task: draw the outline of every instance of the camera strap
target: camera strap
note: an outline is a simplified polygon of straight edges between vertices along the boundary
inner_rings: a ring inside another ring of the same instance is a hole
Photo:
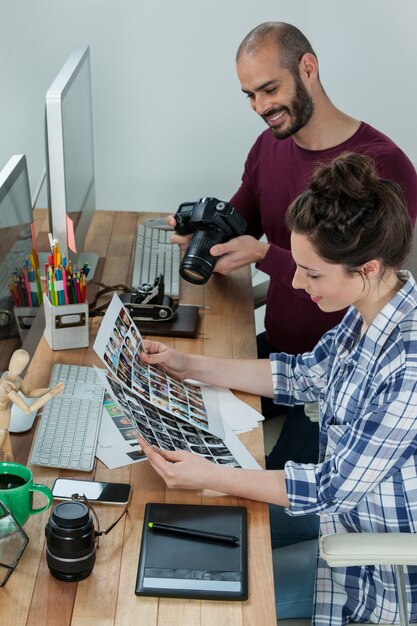
[[[108,534],[117,524],[128,511],[127,506],[122,513],[106,530],[100,531],[96,531],[96,536],[100,536]]]
[[[95,286],[96,285],[102,288],[97,291],[96,295],[93,301],[89,305],[89,317],[104,316],[108,307],[110,300],[107,301],[103,304],[97,305],[98,300],[103,296],[108,294],[112,295],[117,292],[130,293],[131,289],[127,286],[123,284],[119,284],[110,286],[105,284],[101,282],[94,282]]]
[[[76,493],[71,495],[71,501],[80,501],[84,503],[92,514],[95,520],[97,528],[95,531],[95,535],[97,538],[97,548],[99,548],[99,537],[108,534],[112,530],[128,511],[128,507],[126,507],[119,517],[105,530],[100,530],[100,525],[98,516],[95,509],[93,505],[84,494],[81,495]]]

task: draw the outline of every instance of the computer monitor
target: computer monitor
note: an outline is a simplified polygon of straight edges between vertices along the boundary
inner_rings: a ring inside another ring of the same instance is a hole
[[[24,265],[26,257],[31,254],[33,247],[30,225],[33,220],[31,199],[26,159],[24,155],[13,155],[0,172],[0,371],[5,371],[13,351],[22,346],[32,355],[43,332],[44,326],[43,308],[15,307],[9,287],[13,273]]]
[[[91,269],[87,279],[92,280],[99,256],[92,251],[83,252],[86,235],[95,209],[95,188],[93,128],[89,46],[80,46],[74,49],[52,83],[46,94],[46,120],[45,124],[46,138],[47,193],[48,197],[50,228],[54,238],[58,240],[61,251],[61,255],[81,265],[87,262]],[[73,220],[76,251],[68,250],[68,243],[71,239],[71,229],[68,224],[68,216]]]

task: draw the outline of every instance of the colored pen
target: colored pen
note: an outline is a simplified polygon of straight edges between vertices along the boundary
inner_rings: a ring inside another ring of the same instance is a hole
[[[148,527],[153,530],[192,537],[195,537],[213,541],[235,544],[239,542],[239,538],[233,535],[226,535],[217,533],[201,531],[199,530],[175,526],[163,523],[149,522]]]
[[[25,284],[27,294],[28,304],[29,307],[32,307],[32,297],[31,290],[28,273],[26,267],[24,272],[23,270],[24,285]]]
[[[67,273],[64,265],[64,269],[62,273],[63,282],[64,292],[65,304],[69,304],[70,302],[68,291],[67,277]]]

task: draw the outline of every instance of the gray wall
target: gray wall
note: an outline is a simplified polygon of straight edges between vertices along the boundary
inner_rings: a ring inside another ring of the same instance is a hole
[[[206,195],[228,198],[238,186],[246,154],[264,124],[251,110],[240,90],[234,67],[235,50],[243,37],[255,24],[272,19],[292,22],[301,28],[310,39],[319,56],[321,76],[325,89],[335,104],[352,115],[369,122],[388,134],[417,162],[416,79],[414,59],[417,3],[413,0],[249,0],[58,0],[0,0],[0,168],[14,152],[27,154],[32,191],[38,181],[44,162],[43,116],[45,91],[74,46],[89,43],[91,51],[96,170],[96,188],[98,208],[106,210],[175,210],[180,202]]]

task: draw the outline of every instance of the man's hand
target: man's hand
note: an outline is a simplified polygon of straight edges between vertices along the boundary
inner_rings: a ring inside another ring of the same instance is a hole
[[[234,270],[252,263],[259,263],[264,259],[269,249],[270,244],[262,242],[251,236],[247,235],[243,235],[221,244],[217,244],[210,249],[210,254],[216,257],[220,257],[216,263],[214,271],[221,274],[228,274]]]
[[[214,268],[214,272],[221,274],[228,274],[234,270],[252,263],[260,263],[265,257],[270,247],[270,243],[261,242],[255,238],[249,235],[244,235],[236,237],[225,243],[217,244],[210,249],[210,254],[215,257],[219,257]],[[183,236],[175,234],[171,236],[171,242],[178,244],[181,248],[182,252],[185,252],[193,235],[187,235]],[[174,215],[169,215],[166,222],[171,226],[175,228],[176,222]]]
[[[181,235],[174,233],[170,239],[171,243],[176,244],[180,246],[182,253],[186,250],[192,237],[192,234],[188,235]],[[176,227],[176,221],[174,215],[169,215],[167,219],[167,223],[174,228]]]

